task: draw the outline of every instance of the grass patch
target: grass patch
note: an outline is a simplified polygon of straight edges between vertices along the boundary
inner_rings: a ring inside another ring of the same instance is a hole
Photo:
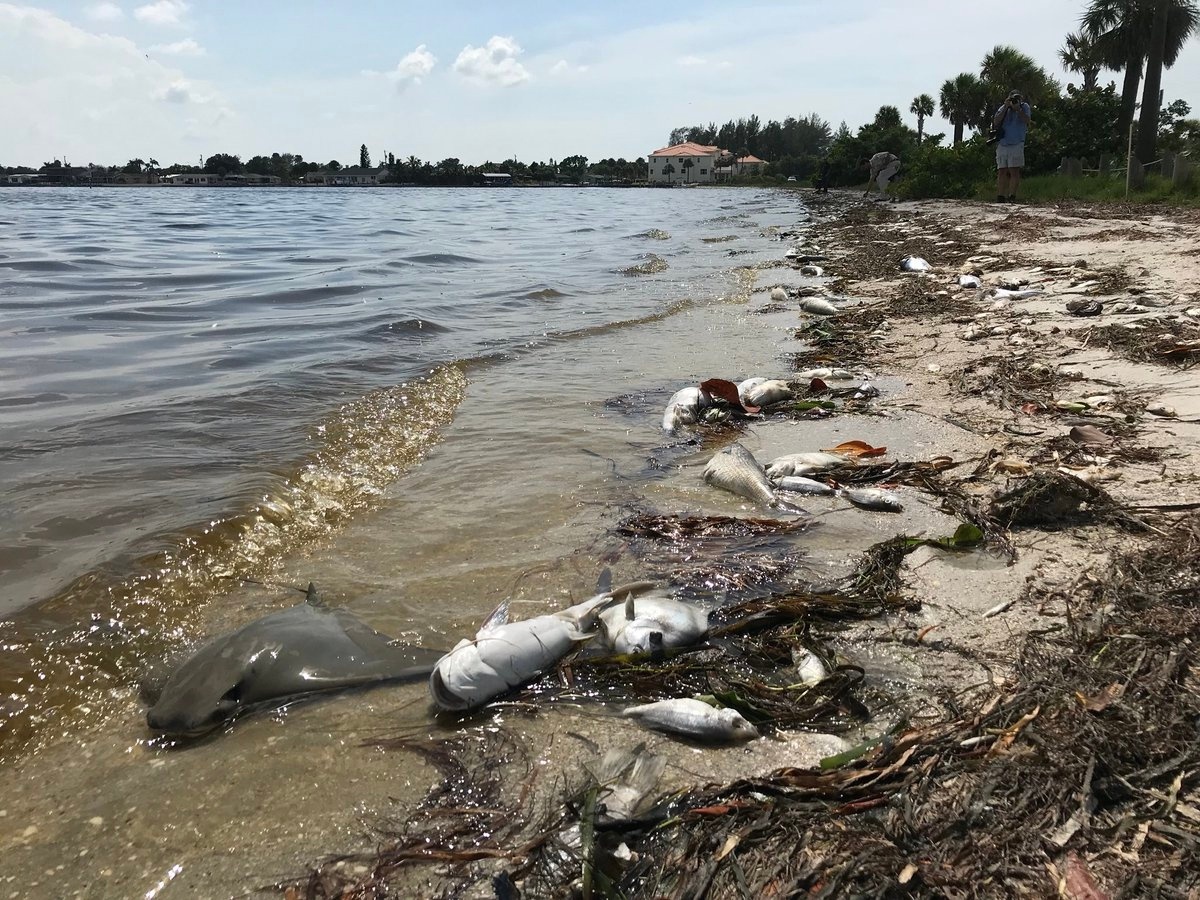
[[[1147,175],[1143,189],[1131,190],[1126,197],[1124,177],[1087,177],[1075,179],[1051,174],[1023,178],[1019,190],[1020,201],[1026,203],[1052,202],[1072,200],[1109,203],[1157,204],[1181,206],[1200,206],[1200,181],[1193,179],[1177,190],[1169,180],[1153,174]],[[979,185],[975,197],[981,200],[992,200],[995,195],[994,181]]]

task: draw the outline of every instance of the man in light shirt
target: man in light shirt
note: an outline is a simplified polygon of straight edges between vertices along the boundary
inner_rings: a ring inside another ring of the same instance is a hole
[[[1031,108],[1019,92],[1014,89],[994,115],[993,127],[1002,131],[996,145],[997,171],[997,202],[1015,202],[1021,178],[1021,168],[1024,164],[1024,144],[1028,127],[1031,121]]]
[[[888,184],[898,171],[900,166],[900,157],[885,151],[874,154],[869,160],[870,174],[867,187],[862,196],[867,197],[871,190],[872,183],[877,184],[881,194],[885,195]]]

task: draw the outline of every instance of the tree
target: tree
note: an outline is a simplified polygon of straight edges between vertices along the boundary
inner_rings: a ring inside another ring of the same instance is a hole
[[[567,157],[560,161],[559,166],[559,171],[573,182],[581,182],[587,167],[588,161],[586,157],[579,155],[573,155]]]
[[[1156,0],[1149,46],[1147,51],[1146,70],[1138,128],[1135,153],[1139,160],[1148,162],[1154,158],[1157,143],[1161,100],[1160,87],[1165,60],[1169,14],[1171,0]]]
[[[909,111],[917,116],[917,143],[919,147],[923,141],[924,133],[924,124],[926,117],[933,115],[935,107],[933,98],[929,95],[924,93],[919,95],[913,100]]]
[[[120,170],[124,173],[131,174],[142,174],[145,163],[141,158],[136,158],[131,160]]]
[[[989,87],[988,98],[997,102],[1012,90],[1019,90],[1028,103],[1046,102],[1060,94],[1059,84],[1048,75],[1044,69],[1036,64],[1032,58],[1011,46],[997,45],[984,58],[981,65],[980,78]]]
[[[694,163],[692,159],[686,159],[681,163],[681,167],[685,175],[685,181],[690,182],[690,170],[694,167]]]
[[[325,167],[327,170],[335,172],[340,170],[342,166],[338,160],[334,159],[328,162]]]
[[[1071,33],[1066,36],[1064,45],[1058,52],[1059,58],[1065,70],[1083,75],[1083,90],[1090,91],[1097,89],[1099,72],[1102,67],[1101,57],[1094,40],[1083,31],[1076,33]]]
[[[668,183],[671,183],[671,178],[672,174],[676,171],[674,165],[670,163],[664,166],[663,173],[667,175],[668,179]]]
[[[1121,115],[1118,122],[1116,138],[1122,146],[1133,121],[1143,69],[1149,54],[1151,39],[1155,24],[1154,15],[1157,5],[1156,0],[1092,0],[1082,19],[1082,31],[1094,42],[1104,67],[1114,71],[1124,71]],[[1168,0],[1165,45],[1162,55],[1162,65],[1168,68],[1174,65],[1183,46],[1200,23],[1200,11],[1192,0]]]
[[[971,73],[963,73],[943,83],[939,96],[941,115],[954,126],[953,145],[962,144],[964,126],[978,127],[982,122],[987,104],[987,88],[981,80]]]
[[[359,165],[364,168],[371,168],[371,158],[366,145],[363,143],[360,148]]]
[[[203,172],[214,174],[224,177],[230,174],[240,174],[244,167],[238,155],[218,153],[206,159],[203,168]]]
[[[688,133],[692,130],[694,126],[682,126],[671,130],[668,141],[668,146],[673,146],[685,142],[687,139]]]

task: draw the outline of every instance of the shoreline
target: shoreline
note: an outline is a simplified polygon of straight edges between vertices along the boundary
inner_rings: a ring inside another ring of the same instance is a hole
[[[904,388],[880,401],[871,433],[882,434],[906,412],[945,422],[984,448],[943,477],[943,505],[983,528],[987,545],[969,557],[924,547],[907,554],[897,572],[900,602],[822,636],[838,652],[915,668],[928,696],[892,722],[875,716],[877,739],[841,765],[817,769],[813,746],[785,747],[774,770],[761,771],[762,758],[725,778],[675,779],[673,803],[618,833],[632,854],[620,885],[634,896],[704,892],[713,897],[766,890],[971,891],[1101,897],[1136,884],[1194,891],[1194,815],[1200,796],[1194,773],[1196,735],[1185,728],[1200,707],[1200,685],[1190,667],[1200,616],[1193,615],[1200,530],[1200,370],[1177,366],[1200,360],[1200,310],[1194,285],[1200,272],[1200,230],[1169,215],[1130,222],[1087,207],[997,209],[986,204],[931,202],[877,205],[838,195],[809,207],[820,219],[800,240],[823,260],[832,295],[865,299],[829,322],[798,317],[809,348],[793,355],[793,366],[859,364],[902,381]],[[369,886],[475,884],[477,892],[498,876],[531,889],[577,881],[579,870],[556,870],[515,838],[549,834],[545,808],[562,800],[553,793],[514,807],[527,821],[486,844],[491,862],[448,851],[434,880],[401,844],[319,867],[289,889],[289,896],[324,896],[331,889],[367,890]],[[486,765],[521,754],[445,743],[442,749]],[[784,262],[760,270],[753,303],[774,285],[789,283]],[[899,272],[898,260],[912,252],[935,265],[927,276]],[[429,796],[435,810],[445,792],[480,785],[455,773]],[[982,276],[985,288],[976,292],[949,283],[962,270]],[[1031,297],[987,296],[998,285],[1042,290]],[[1104,304],[1099,316],[1071,315],[1069,300]],[[761,444],[780,427],[770,421],[749,427]],[[918,434],[912,446],[935,458],[940,447]],[[795,299],[771,311],[790,316]],[[1121,635],[1140,642],[1132,656]]]

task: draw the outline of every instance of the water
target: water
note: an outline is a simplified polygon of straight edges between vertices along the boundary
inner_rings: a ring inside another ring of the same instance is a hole
[[[148,663],[193,634],[210,602],[237,592],[243,578],[267,578],[288,558],[369,515],[414,514],[388,490],[441,439],[473,381],[540,379],[535,408],[507,409],[514,398],[497,397],[478,426],[480,441],[498,442],[502,425],[517,424],[507,444],[514,465],[527,465],[530,429],[521,422],[561,416],[560,378],[588,337],[616,328],[631,333],[644,324],[738,293],[747,266],[780,253],[769,226],[794,223],[803,210],[786,195],[752,191],[472,190],[340,190],[24,189],[0,191],[0,466],[5,511],[0,528],[0,753],[99,706],[108,689],[130,685]],[[420,554],[463,540],[479,512],[433,504]],[[618,394],[617,360],[586,360],[584,375]],[[409,631],[450,626],[415,604],[395,624]],[[640,358],[636,390],[667,388],[675,366],[648,372]],[[592,437],[586,422],[578,433],[556,434],[567,454]],[[486,472],[459,471],[448,477],[477,479],[480,498],[489,490]]]

